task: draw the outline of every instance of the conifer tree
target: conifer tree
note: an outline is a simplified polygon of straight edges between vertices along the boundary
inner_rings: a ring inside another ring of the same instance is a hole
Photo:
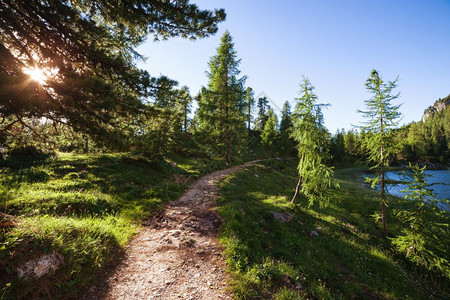
[[[185,86],[184,86],[179,90],[178,95],[178,100],[181,112],[182,122],[182,132],[187,133],[188,131],[189,115],[191,112],[192,103],[193,99],[189,92],[189,88]]]
[[[395,105],[391,102],[399,97],[399,93],[394,94],[394,90],[397,86],[398,77],[395,81],[384,82],[376,70],[372,70],[370,76],[365,83],[366,89],[373,95],[370,99],[365,101],[366,107],[366,111],[359,111],[367,120],[362,128],[367,134],[364,143],[368,156],[368,160],[372,163],[371,169],[376,171],[375,176],[366,179],[374,187],[379,184],[380,186],[380,194],[381,216],[383,227],[383,233],[385,237],[387,236],[386,213],[387,201],[386,196],[385,175],[390,163],[390,157],[395,149],[395,144],[393,136],[393,130],[398,124],[398,120],[401,115],[399,111],[400,105]]]
[[[237,151],[242,142],[242,138],[244,137],[246,121],[244,97],[244,85],[246,77],[238,77],[240,73],[238,67],[240,63],[230,34],[227,30],[222,37],[221,42],[217,50],[217,54],[212,57],[209,63],[210,69],[208,73],[209,81],[208,87],[202,89],[199,105],[199,109],[198,113],[201,129],[204,134],[211,143],[215,145],[218,150],[225,154],[226,161],[230,164],[232,151]]]
[[[293,126],[291,113],[291,109],[290,105],[288,101],[286,101],[283,106],[280,124],[280,148],[281,152],[285,155],[291,155],[294,149],[294,142],[292,138],[291,139],[292,130]]]
[[[448,258],[448,246],[450,243],[450,234],[448,226],[449,213],[439,208],[439,205],[448,204],[450,200],[438,200],[432,189],[433,184],[428,183],[427,176],[424,172],[425,166],[421,168],[416,164],[412,166],[410,162],[410,167],[411,173],[405,174],[404,178],[408,183],[408,187],[401,191],[405,194],[405,199],[413,205],[410,209],[397,211],[396,215],[405,226],[402,230],[401,234],[392,239],[393,244],[399,252],[403,253],[412,261],[429,269],[434,268],[448,272],[450,271],[450,262]]]
[[[250,129],[252,118],[252,110],[253,112],[255,102],[253,89],[250,87],[248,87],[245,92],[245,102],[247,110],[246,112],[247,122],[247,130],[250,131]]]
[[[291,202],[295,202],[300,192],[305,195],[308,199],[310,207],[316,200],[322,206],[328,203],[331,199],[330,189],[338,186],[337,182],[333,177],[334,172],[332,167],[327,166],[326,163],[330,156],[328,149],[328,133],[323,123],[322,107],[327,105],[316,103],[318,98],[314,93],[314,88],[308,79],[304,78],[300,86],[300,98],[296,98],[296,106],[293,119],[293,131],[292,136],[298,144],[298,151],[299,163],[298,165],[299,179],[296,190]]]
[[[130,117],[143,113],[146,108],[142,100],[149,97],[154,97],[158,87],[158,80],[136,66],[136,59],[142,57],[133,49],[145,40],[148,35],[153,35],[155,39],[165,39],[177,36],[194,39],[206,37],[217,32],[217,24],[225,18],[224,10],[207,11],[201,9],[185,0],[164,1],[160,0],[141,0],[119,1],[100,0],[92,1],[66,0],[32,0],[22,1],[6,0],[0,2],[0,118],[4,120],[0,126],[0,137],[7,134],[11,135],[14,127],[19,124],[29,129],[33,119],[44,118],[53,122],[66,125],[95,137],[97,141],[114,140],[119,143],[126,143],[125,131],[129,123],[135,123],[137,117],[130,121]],[[46,76],[45,80],[33,81],[27,73],[41,73]]]
[[[265,124],[267,120],[267,112],[269,111],[270,107],[267,97],[259,97],[257,101],[258,113],[257,120],[256,118],[255,130],[262,131],[264,130]]]
[[[269,109],[267,116],[268,117],[264,129],[261,134],[261,142],[263,147],[266,152],[266,155],[270,158],[274,157],[275,152],[278,147],[279,138],[279,134],[277,130],[278,121],[277,116],[274,112],[273,109]]]

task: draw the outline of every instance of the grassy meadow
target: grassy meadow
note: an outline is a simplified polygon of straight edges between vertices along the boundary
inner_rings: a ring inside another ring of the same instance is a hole
[[[380,206],[376,193],[357,181],[365,170],[361,168],[356,168],[337,170],[336,173],[341,189],[336,192],[336,200],[327,207],[322,209],[316,206],[307,209],[306,199],[299,199],[297,206],[290,203],[297,179],[296,163],[294,159],[285,165],[272,165],[261,163],[234,174],[221,182],[222,195],[218,203],[218,209],[224,221],[221,232],[221,241],[225,247],[226,255],[230,269],[234,275],[233,290],[238,299],[413,299],[450,298],[449,278],[414,266],[393,250],[389,239],[382,238],[381,222],[376,223],[373,216]],[[391,200],[388,218],[389,236],[393,236],[400,231],[400,225],[393,216],[392,212],[396,207],[409,205],[402,200]],[[293,219],[283,224],[274,218],[273,212],[290,213]]]
[[[1,170],[1,195],[0,212],[12,216],[14,227],[0,228],[0,299],[63,297],[77,297],[99,269],[122,253],[125,246],[138,229],[143,220],[159,209],[168,201],[181,195],[192,180],[214,170],[227,167],[222,159],[173,157],[165,161],[151,163],[141,158],[123,154],[110,154],[88,155],[59,153],[56,157],[19,159],[4,161]],[[62,254],[64,261],[63,267],[50,277],[44,276],[37,280],[25,281],[16,279],[17,268],[33,258],[52,253]]]

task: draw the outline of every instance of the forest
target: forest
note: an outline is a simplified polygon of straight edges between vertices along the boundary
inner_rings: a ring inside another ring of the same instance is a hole
[[[241,62],[231,31],[224,32],[214,54],[204,58],[207,81],[200,91],[192,91],[183,83],[163,75],[156,76],[136,66],[143,57],[135,49],[148,39],[163,40],[178,38],[197,40],[215,35],[227,16],[224,9],[207,10],[187,1],[139,0],[123,1],[47,0],[15,1],[0,1],[0,299],[88,298],[98,277],[114,262],[122,261],[139,234],[152,226],[162,212],[206,175],[233,167],[240,167],[217,182],[218,191],[211,209],[220,221],[210,233],[218,243],[225,263],[218,265],[228,274],[226,295],[238,299],[439,299],[450,298],[449,212],[436,203],[448,203],[450,199],[440,199],[434,192],[426,171],[447,169],[450,159],[450,95],[440,99],[426,99],[423,118],[402,126],[401,81],[387,79],[377,70],[367,70],[367,78],[360,78],[368,97],[361,100],[363,124],[331,133],[325,125],[323,110],[329,105],[320,100],[310,79],[299,74],[298,94],[284,102],[280,115],[266,96],[256,97],[246,75],[241,73]],[[399,170],[407,172],[401,183],[407,185],[401,197],[389,194],[388,184],[396,184],[385,174]],[[200,293],[183,296],[180,291],[179,299],[215,299]],[[182,240],[184,251],[192,251],[199,242]],[[125,294],[124,299],[143,299],[143,295]],[[177,285],[175,280],[161,285]]]

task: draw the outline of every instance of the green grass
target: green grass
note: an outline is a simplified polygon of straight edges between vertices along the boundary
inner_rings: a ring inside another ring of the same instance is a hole
[[[324,209],[316,207],[306,208],[306,199],[299,199],[299,205],[293,205],[289,201],[294,191],[297,178],[295,161],[290,161],[284,169],[278,167],[272,168],[261,163],[234,174],[221,182],[222,195],[218,202],[218,211],[225,220],[221,229],[221,241],[224,246],[228,263],[235,279],[232,287],[238,299],[339,299],[403,299],[410,298],[414,299],[445,298],[450,296],[449,279],[415,267],[392,249],[389,239],[383,239],[381,233],[381,224],[375,222],[373,216],[380,206],[375,193],[356,180],[365,169],[357,168],[336,171],[341,188],[336,194],[337,200]],[[389,232],[391,236],[399,232],[400,226],[393,216],[392,211],[399,204],[393,199],[389,208],[388,220]],[[290,213],[294,216],[290,222],[282,223],[273,218],[273,212],[284,212]],[[313,230],[317,231],[319,236],[310,236]]]
[[[125,246],[140,227],[141,221],[158,210],[168,201],[181,195],[192,180],[208,172],[225,167],[223,160],[217,159],[172,157],[169,161],[151,162],[124,154],[78,155],[60,153],[56,158],[50,158],[25,165],[19,162],[9,162],[1,170],[0,211],[16,217],[17,226],[6,230],[0,228],[0,298],[44,298],[53,297],[62,298],[79,296],[99,269],[122,253]],[[56,274],[29,281],[17,279],[16,273],[17,267],[30,260],[49,253],[58,253],[64,256],[64,266],[58,270]]]

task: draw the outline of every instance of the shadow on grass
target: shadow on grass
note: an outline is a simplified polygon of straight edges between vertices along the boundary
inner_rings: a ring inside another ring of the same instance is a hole
[[[282,286],[297,290],[300,295],[322,298],[384,298],[427,297],[423,284],[414,283],[411,279],[413,275],[400,268],[385,247],[389,243],[380,238],[379,229],[371,220],[370,216],[378,207],[377,201],[372,199],[370,191],[359,192],[351,185],[344,185],[339,192],[341,201],[322,210],[315,207],[308,209],[299,205],[294,206],[288,203],[296,183],[295,165],[289,165],[284,172],[259,165],[239,172],[222,182],[222,197],[219,202],[219,213],[226,220],[221,229],[221,239],[226,248],[226,252],[229,265],[238,274],[239,282],[235,283],[235,291],[238,297],[251,299],[259,294],[270,295],[276,294]],[[258,271],[266,265],[267,260],[288,264],[293,272],[285,274],[285,280],[277,279],[269,274],[262,274]],[[292,213],[293,217],[289,223],[282,223],[274,219],[273,211]],[[312,231],[318,232],[318,236],[312,235]]]

